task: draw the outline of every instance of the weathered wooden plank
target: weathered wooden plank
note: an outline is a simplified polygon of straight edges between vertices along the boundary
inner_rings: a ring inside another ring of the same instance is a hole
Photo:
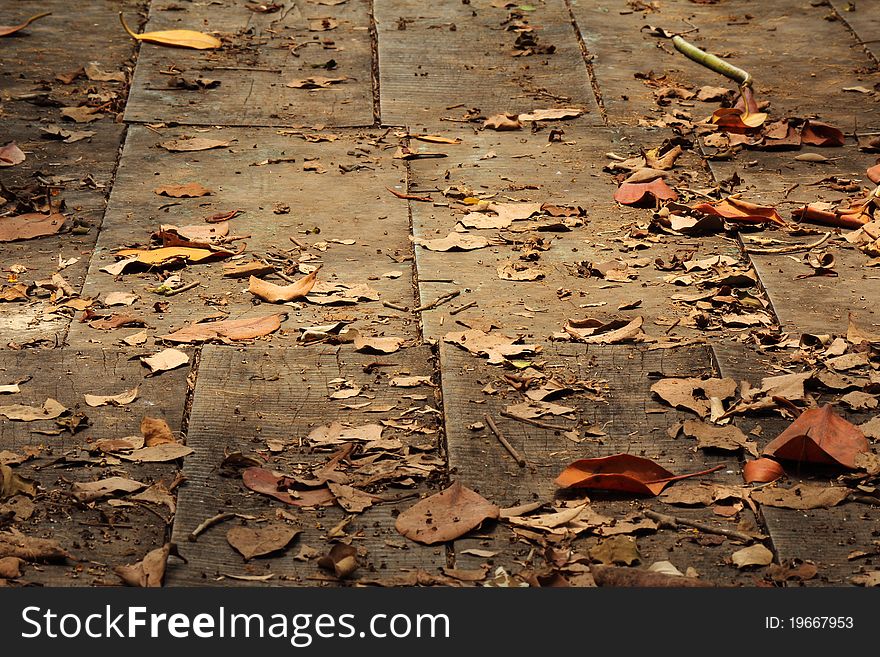
[[[835,0],[831,3],[837,15],[842,18],[853,31],[866,50],[870,52],[876,62],[880,60],[880,22],[880,18],[877,14],[876,8],[869,4],[859,7],[852,3]],[[829,12],[828,20],[834,20]]]
[[[283,311],[291,314],[283,332],[296,341],[300,327],[342,320],[351,321],[365,333],[415,338],[416,328],[410,313],[381,306],[384,300],[412,308],[411,250],[406,202],[392,196],[385,188],[399,185],[399,166],[376,134],[352,132],[341,134],[335,142],[311,143],[294,134],[279,134],[274,130],[220,129],[199,133],[171,129],[160,134],[134,125],[130,130],[95,255],[92,260],[83,293],[93,298],[115,290],[138,293],[140,299],[124,312],[142,317],[156,336],[220,311],[234,318]],[[367,284],[379,294],[379,300],[341,306],[255,304],[255,297],[247,291],[248,279],[222,278],[223,263],[195,264],[178,272],[185,282],[198,282],[200,286],[168,299],[168,306],[155,313],[153,304],[166,299],[150,291],[162,280],[155,272],[123,275],[120,279],[100,270],[116,261],[115,251],[125,246],[148,246],[150,234],[161,225],[205,225],[204,217],[236,209],[244,213],[231,220],[230,234],[248,238],[230,243],[230,248],[246,248],[243,260],[273,258],[281,270],[298,262],[323,266],[318,281],[351,285]],[[190,153],[168,153],[157,145],[183,134],[195,134],[233,142],[226,148]],[[157,195],[154,190],[163,185],[196,182],[212,190],[208,197],[175,199]],[[119,331],[100,332],[78,323],[71,330],[71,341],[98,339],[117,340]],[[326,173],[303,170],[310,166],[320,166]]]
[[[48,397],[58,400],[74,414],[82,413],[89,419],[85,427],[75,433],[64,431],[57,435],[45,435],[34,432],[59,429],[54,421],[14,422],[3,418],[0,422],[0,449],[23,455],[33,449],[38,456],[15,468],[16,474],[36,480],[40,486],[32,517],[14,522],[12,526],[26,535],[57,540],[80,561],[56,565],[28,566],[22,581],[57,586],[78,586],[98,584],[121,584],[110,568],[139,561],[149,550],[164,544],[171,514],[165,506],[132,503],[128,506],[111,506],[106,499],[84,505],[70,498],[71,482],[86,482],[113,476],[128,477],[147,484],[162,482],[169,487],[179,471],[177,462],[150,464],[129,462],[98,454],[91,456],[85,451],[94,440],[138,435],[143,416],[164,418],[175,433],[181,430],[186,399],[188,367],[146,378],[146,368],[111,349],[85,349],[5,351],[0,354],[4,383],[31,377],[17,394],[3,396],[3,404],[42,405]],[[83,394],[117,394],[138,386],[138,399],[124,406],[89,407],[85,404]]]
[[[534,28],[538,46],[555,46],[554,53],[517,57],[512,54],[518,34],[506,9],[492,7],[488,0],[476,0],[466,3],[435,3],[429,6],[415,0],[382,0],[374,4],[378,43],[380,105],[382,122],[387,125],[403,125],[434,130],[444,127],[443,117],[457,118],[473,107],[486,116],[505,112],[520,113],[543,107],[578,106],[590,111],[585,120],[592,125],[602,125],[586,66],[564,2],[560,0],[546,0],[522,20]]]
[[[738,482],[739,458],[695,450],[690,439],[669,437],[667,428],[694,415],[674,410],[652,396],[650,388],[658,376],[699,376],[713,373],[708,349],[700,347],[651,352],[631,346],[546,345],[536,360],[545,372],[561,380],[596,381],[606,401],[592,401],[576,393],[553,401],[575,409],[576,422],[548,415],[541,420],[561,425],[581,427],[582,442],[577,444],[558,431],[531,425],[499,415],[505,407],[524,400],[502,377],[504,370],[487,365],[484,360],[444,343],[440,351],[445,419],[451,476],[502,506],[550,499],[559,494],[553,480],[568,463],[577,459],[605,456],[620,452],[651,458],[675,473],[698,471],[723,463],[730,466],[703,479],[728,483]],[[728,542],[716,547],[700,546],[683,535],[663,529],[656,534],[637,538],[645,565],[670,558],[682,571],[694,566],[704,579],[724,583],[749,580],[722,562],[736,544]],[[508,527],[500,525],[484,537],[455,541],[456,567],[474,567],[483,560],[461,553],[466,548],[487,548],[500,552],[493,562],[518,571],[531,546],[516,541]],[[617,518],[644,508],[731,527],[735,524],[717,517],[707,508],[687,509],[667,505],[656,499],[637,500],[630,496],[588,492],[595,511]],[[527,461],[527,468],[519,468],[488,429],[472,430],[468,426],[481,421],[489,413],[509,441]],[[576,540],[575,548],[584,553],[597,541],[591,536]],[[607,435],[590,438],[584,428],[601,427]],[[495,394],[480,392],[488,385],[499,391]]]
[[[360,425],[398,417],[409,408],[423,410],[437,405],[436,389],[424,385],[414,388],[391,388],[388,381],[396,375],[433,376],[432,358],[428,347],[416,347],[382,357],[329,347],[320,350],[252,349],[245,353],[233,348],[207,346],[203,350],[189,424],[188,445],[197,451],[185,460],[186,483],[181,489],[173,536],[190,564],[174,566],[169,575],[171,585],[194,585],[215,582],[224,575],[275,573],[270,583],[309,585],[332,578],[318,568],[314,559],[300,562],[291,558],[305,544],[326,554],[332,545],[326,533],[347,516],[338,506],[303,511],[246,490],[239,475],[223,476],[219,466],[227,453],[239,451],[266,459],[266,467],[287,473],[330,459],[331,451],[318,451],[302,441],[313,428],[336,421]],[[401,575],[407,569],[429,570],[433,575],[447,562],[443,547],[423,547],[405,539],[394,530],[394,511],[413,505],[415,498],[395,503],[377,505],[353,517],[340,538],[367,551],[356,578],[383,579]],[[218,512],[246,513],[272,520],[282,510],[296,517],[302,532],[286,557],[260,559],[246,566],[225,540],[226,532],[237,520],[221,524],[201,535],[195,543],[188,541],[188,535],[202,521]],[[441,455],[441,434],[409,434],[386,427],[383,437],[397,436],[407,444],[419,444],[426,454]],[[364,389],[364,395],[344,400],[330,400],[331,380],[343,378]],[[422,481],[411,487],[380,487],[373,492],[391,495],[415,494],[427,489]],[[438,412],[410,413],[424,428],[435,428],[439,423]],[[271,455],[265,447],[268,440],[282,441],[283,451]],[[369,401],[371,405],[353,410],[344,406]],[[224,585],[254,584],[226,578]],[[425,399],[406,399],[404,395],[420,395]]]
[[[166,3],[153,3],[145,31],[172,29],[193,29],[217,34],[225,44],[218,51],[186,51],[142,44],[125,118],[134,122],[172,122],[197,125],[283,126],[300,125],[365,126],[374,124],[370,32],[370,1],[353,0],[334,7],[300,2],[275,12],[259,13],[244,0],[207,5],[188,4],[182,12]],[[347,78],[343,83],[314,90],[287,87],[288,83],[317,76],[328,78]],[[218,81],[220,86],[198,89],[198,79]],[[187,90],[175,86],[181,78],[197,89]],[[331,19],[329,31],[313,21],[324,18]]]
[[[870,567],[871,558],[851,560],[847,558],[851,553],[862,551],[871,554],[876,553],[876,529],[880,520],[880,507],[850,502],[833,508],[801,511],[761,506],[761,512],[778,558],[782,562],[810,561],[816,564],[819,570],[815,580],[811,580],[806,584],[841,586],[849,584],[851,577]],[[713,351],[722,375],[759,384],[762,377],[770,375],[763,356],[741,345],[718,343],[713,345]],[[761,448],[789,426],[789,422],[775,414],[742,417],[737,422],[744,431],[751,431],[758,425],[763,429],[757,439]],[[829,478],[806,468],[800,472],[788,467],[787,472],[793,483],[811,483],[815,485],[828,485]],[[870,415],[851,413],[838,406],[837,411],[854,423],[866,422]]]

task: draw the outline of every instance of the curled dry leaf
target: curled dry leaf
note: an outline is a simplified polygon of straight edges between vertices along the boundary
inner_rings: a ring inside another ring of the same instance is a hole
[[[383,499],[347,485],[328,482],[327,486],[333,494],[337,503],[346,511],[350,513],[360,513],[371,506],[375,502]]]
[[[63,561],[71,556],[56,540],[30,537],[14,530],[0,533],[0,558],[13,557],[22,559],[29,562],[54,562]]]
[[[504,363],[507,357],[533,353],[539,348],[535,344],[517,344],[518,340],[502,334],[486,333],[478,329],[470,329],[465,331],[447,333],[443,338],[444,342],[455,344],[474,354],[487,356],[489,364],[499,364]]]
[[[201,197],[212,194],[212,191],[198,183],[192,182],[191,183],[166,185],[154,189],[154,194],[175,198],[194,198]]]
[[[860,430],[849,422],[835,414],[831,405],[827,404],[819,409],[810,409],[804,412],[782,433],[764,448],[763,454],[782,459],[803,462],[837,465],[845,468],[857,469],[856,460],[857,454],[869,452],[868,441]]]
[[[371,337],[358,334],[354,339],[354,347],[356,351],[365,353],[384,354],[389,354],[398,351],[406,341],[404,338],[392,337]]]
[[[759,458],[754,460],[746,462],[743,468],[743,478],[746,483],[768,483],[783,477],[785,473],[781,465],[771,459],[765,458]]]
[[[675,481],[711,473],[723,467],[722,465],[703,471],[681,475],[675,475],[649,459],[626,454],[617,454],[606,457],[578,460],[566,467],[556,480],[556,484],[562,488],[583,488],[610,491],[620,491],[653,496],[657,495],[667,486]]]
[[[519,115],[503,113],[491,116],[484,121],[483,126],[485,128],[489,128],[498,131],[510,131],[522,129],[522,125],[518,116]]]
[[[489,245],[489,240],[484,237],[455,232],[451,232],[444,238],[431,239],[417,238],[412,238],[412,241],[416,244],[432,251],[468,251],[483,248]]]
[[[348,578],[359,566],[357,559],[357,550],[353,546],[340,543],[338,543],[333,546],[328,554],[317,561],[319,567],[332,572],[340,579]]]
[[[222,251],[215,251],[207,249],[184,247],[162,247],[154,249],[121,249],[114,254],[124,259],[120,264],[124,263],[122,270],[136,263],[151,267],[161,267],[181,262],[196,263],[225,258],[230,256],[232,252]]]
[[[315,285],[318,271],[317,269],[301,279],[289,285],[282,286],[260,279],[255,276],[250,276],[248,291],[258,297],[271,303],[277,303],[288,302],[306,297]]]
[[[268,555],[285,550],[301,530],[284,523],[274,522],[256,528],[241,526],[234,527],[228,530],[226,537],[229,544],[247,561],[255,557]]]
[[[0,242],[9,242],[53,235],[59,232],[64,225],[65,217],[59,213],[44,214],[40,213],[28,213],[16,216],[0,218]]]
[[[14,472],[10,466],[0,463],[0,500],[4,500],[14,496],[21,494],[33,497],[36,493],[37,489],[34,481],[21,477]]]
[[[399,515],[395,524],[397,531],[414,541],[429,545],[445,542],[461,537],[482,524],[485,520],[498,518],[500,509],[477,493],[465,487],[459,482],[455,482],[445,490],[422,500]]]
[[[189,356],[182,351],[172,348],[168,348],[148,357],[141,357],[140,361],[149,368],[151,375],[159,372],[171,370],[189,363]]]
[[[177,442],[174,437],[169,425],[164,419],[145,416],[142,420],[140,426],[140,430],[146,446],[150,447],[163,444],[169,444]]]
[[[87,405],[93,407],[97,407],[107,405],[121,406],[131,403],[137,398],[139,389],[136,387],[133,389],[124,391],[115,395],[97,395],[85,394],[84,398]]]
[[[577,320],[569,320],[563,329],[570,335],[581,342],[595,344],[614,344],[628,342],[636,342],[645,339],[646,335],[642,330],[643,317],[639,316],[631,320],[614,320],[607,322],[593,319]]]
[[[167,335],[159,336],[162,340],[174,343],[188,343],[203,342],[216,339],[225,340],[247,340],[268,335],[279,329],[283,320],[287,317],[286,313],[278,313],[260,317],[199,323],[187,326]]]
[[[165,141],[158,145],[169,152],[186,152],[201,151],[229,146],[231,142],[207,138],[182,138]]]
[[[21,559],[17,557],[4,557],[0,559],[0,580],[7,579],[15,579],[21,577],[23,573],[22,568],[25,562]]]
[[[9,36],[24,29],[35,21],[47,16],[51,15],[52,12],[43,12],[30,17],[24,22],[18,25],[12,26],[0,26],[0,37],[4,37]]]
[[[173,546],[170,542],[161,547],[148,552],[142,560],[134,564],[114,567],[114,571],[122,580],[128,586],[149,588],[162,586],[168,559],[172,551]]]
[[[75,498],[81,502],[89,502],[116,495],[135,492],[147,487],[147,484],[123,477],[116,476],[90,482],[74,482],[72,486],[72,491]]]
[[[783,227],[787,226],[787,222],[781,217],[774,207],[768,206],[763,206],[746,201],[734,196],[730,196],[719,201],[708,203],[701,203],[691,207],[694,211],[722,217],[730,221],[755,224],[768,223]]]
[[[140,34],[133,32],[124,20],[122,11],[119,15],[121,24],[129,36],[138,41],[166,46],[200,50],[220,48],[222,44],[220,40],[210,35],[190,30],[174,30],[145,32]]]
[[[735,566],[740,569],[756,566],[766,566],[773,562],[773,552],[761,544],[757,544],[738,550],[731,555],[731,559]]]
[[[7,167],[19,164],[25,161],[26,157],[24,153],[13,141],[0,148],[0,167]]]
[[[614,194],[614,200],[622,205],[635,206],[642,205],[655,206],[659,201],[676,200],[679,196],[660,177],[649,182],[643,183],[623,183]]]

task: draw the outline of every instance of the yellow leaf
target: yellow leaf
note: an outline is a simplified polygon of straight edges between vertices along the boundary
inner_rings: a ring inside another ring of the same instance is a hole
[[[214,257],[218,257],[218,253],[205,249],[182,247],[163,247],[151,250],[139,249],[126,249],[116,252],[116,255],[127,257],[135,256],[138,262],[148,265],[159,265],[174,260],[186,260],[192,262],[199,262]]]
[[[213,49],[221,47],[221,41],[215,37],[199,32],[188,30],[172,30],[147,32],[139,34],[132,31],[125,21],[120,11],[119,18],[127,34],[136,40],[161,45],[184,48],[197,49]]]

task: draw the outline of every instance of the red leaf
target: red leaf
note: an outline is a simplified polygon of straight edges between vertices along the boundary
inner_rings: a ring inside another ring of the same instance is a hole
[[[880,184],[880,163],[867,170],[867,176],[873,183]]]
[[[804,462],[837,465],[850,469],[857,469],[856,460],[857,454],[869,452],[868,441],[860,430],[849,422],[834,413],[831,405],[827,404],[819,409],[811,409],[804,412],[782,433],[764,448],[764,454],[782,459]]]
[[[691,208],[704,213],[723,217],[732,221],[737,221],[747,223],[772,223],[779,226],[786,226],[787,224],[773,207],[759,205],[733,197],[729,197],[713,203],[701,203]]]
[[[827,147],[832,146],[843,146],[845,142],[844,134],[837,128],[825,123],[811,120],[805,122],[801,132],[801,142],[804,144]]]
[[[333,505],[335,497],[327,487],[301,491],[297,491],[297,498],[288,491],[296,483],[292,479],[284,475],[279,475],[263,468],[251,467],[244,470],[242,474],[243,483],[251,490],[274,498],[291,505],[306,507]]]
[[[743,478],[746,483],[766,483],[774,481],[785,475],[783,468],[777,462],[767,458],[760,458],[745,463],[743,470]]]
[[[644,203],[653,206],[657,201],[668,200],[674,200],[678,198],[676,192],[670,188],[666,184],[661,178],[659,178],[647,183],[623,183],[614,195],[614,200],[624,205],[634,206]]]
[[[563,488],[585,488],[610,491],[620,491],[654,496],[658,494],[669,484],[678,480],[713,472],[725,466],[720,465],[705,471],[681,475],[675,475],[649,459],[625,454],[617,454],[607,457],[578,460],[568,466],[556,479],[556,484]]]

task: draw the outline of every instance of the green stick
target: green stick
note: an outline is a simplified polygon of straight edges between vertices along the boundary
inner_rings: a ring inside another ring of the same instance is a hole
[[[752,76],[747,72],[735,66],[716,56],[706,52],[695,46],[684,39],[680,36],[676,35],[672,39],[673,44],[677,50],[692,60],[724,76],[737,82],[742,86],[750,86],[752,82]]]

